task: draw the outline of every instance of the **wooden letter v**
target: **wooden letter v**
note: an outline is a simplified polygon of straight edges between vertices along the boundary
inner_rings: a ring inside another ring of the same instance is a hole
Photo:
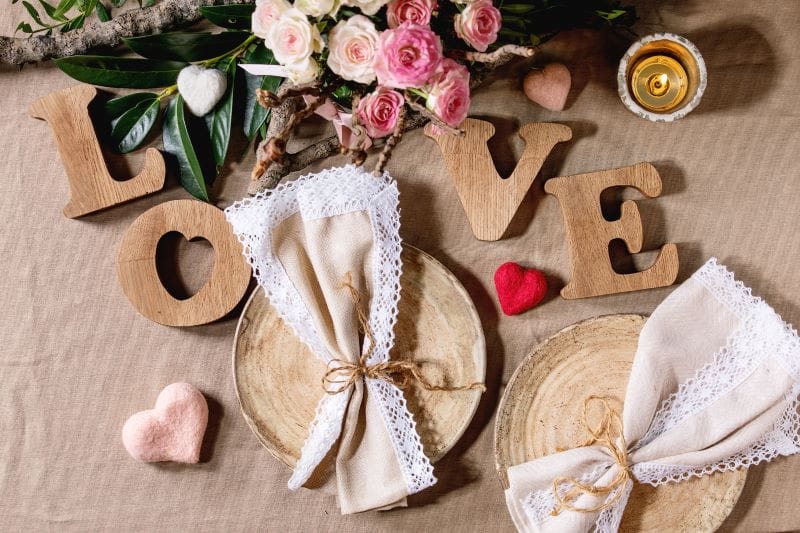
[[[546,158],[557,143],[570,140],[572,135],[570,127],[554,123],[530,123],[521,127],[519,134],[525,141],[525,149],[511,176],[503,180],[497,172],[486,142],[495,134],[495,127],[489,122],[468,118],[461,124],[466,135],[458,136],[446,133],[436,134],[429,123],[424,132],[438,143],[449,173],[453,180],[473,232],[478,239],[486,241],[495,241],[501,238],[541,168]]]

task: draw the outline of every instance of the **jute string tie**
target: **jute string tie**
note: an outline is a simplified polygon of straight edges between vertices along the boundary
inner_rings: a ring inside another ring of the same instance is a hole
[[[588,484],[574,478],[562,476],[556,477],[553,481],[553,493],[557,504],[551,514],[556,517],[563,510],[585,513],[600,512],[611,507],[617,503],[624,493],[627,482],[632,479],[628,463],[626,445],[622,430],[622,423],[618,412],[611,407],[607,398],[591,396],[584,401],[583,412],[583,422],[592,437],[585,443],[581,447],[599,444],[605,447],[614,459],[619,468],[617,474],[607,485],[599,486]],[[591,403],[597,401],[603,405],[603,415],[599,424],[595,428],[590,424],[588,418],[588,410]],[[575,500],[582,495],[597,496],[604,496],[603,503],[590,507],[579,507],[575,505]],[[565,484],[570,488],[563,494],[559,491],[559,487]]]
[[[376,343],[366,315],[361,305],[361,294],[352,284],[349,274],[342,283],[341,287],[348,290],[356,310],[360,329],[367,343],[367,348],[356,363],[341,359],[332,359],[328,364],[328,368],[322,379],[322,386],[327,394],[334,395],[343,392],[355,384],[359,379],[368,378],[381,380],[389,382],[402,389],[407,387],[413,379],[424,389],[430,391],[442,391],[451,392],[469,390],[478,390],[485,391],[485,386],[481,383],[476,382],[463,386],[445,386],[432,384],[421,374],[420,367],[416,362],[404,360],[390,360],[370,365],[366,364],[374,352]]]

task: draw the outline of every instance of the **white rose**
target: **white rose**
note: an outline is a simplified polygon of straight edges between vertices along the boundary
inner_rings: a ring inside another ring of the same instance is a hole
[[[338,0],[295,0],[294,7],[295,7],[305,14],[311,17],[320,18],[326,15],[335,15],[338,10],[339,6]]]
[[[359,8],[365,15],[374,15],[383,6],[388,3],[389,0],[344,0],[341,4]]]
[[[270,47],[268,37],[271,26],[277,21],[284,12],[292,7],[286,0],[256,0],[256,8],[252,16],[252,32],[257,36],[265,40],[265,46]]]
[[[296,85],[309,83],[315,80],[318,74],[318,64],[314,59],[309,57],[306,61],[287,66],[290,80]]]
[[[375,80],[376,75],[372,65],[379,35],[373,23],[366,17],[362,15],[355,15],[348,19],[338,22],[334,28],[330,31],[328,44],[329,48],[328,65],[333,72],[344,79],[355,81],[359,83],[368,84]]]
[[[324,45],[317,27],[311,24],[303,13],[295,8],[290,8],[283,13],[277,21],[271,25],[268,35],[269,46],[278,62],[285,66],[290,67],[294,64],[302,64],[302,68],[307,68],[306,62],[314,52],[321,52]]]

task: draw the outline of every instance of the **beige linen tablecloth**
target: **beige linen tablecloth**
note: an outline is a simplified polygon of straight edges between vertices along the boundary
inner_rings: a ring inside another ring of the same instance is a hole
[[[666,30],[689,36],[705,55],[709,73],[708,92],[698,110],[673,125],[647,123],[625,110],[616,95],[615,71],[625,45],[593,32],[570,32],[547,44],[541,58],[559,59],[570,66],[575,80],[567,111],[553,114],[529,103],[519,89],[519,76],[502,77],[474,95],[473,115],[495,122],[498,132],[491,147],[501,173],[509,174],[522,148],[514,133],[522,122],[559,121],[574,129],[574,141],[555,148],[504,240],[487,244],[474,239],[434,143],[418,131],[406,136],[388,167],[401,187],[402,238],[437,257],[462,280],[478,308],[488,341],[488,389],[475,419],[459,445],[436,466],[438,485],[410,499],[409,509],[341,517],[332,498],[316,492],[286,490],[290,471],[264,451],[241,417],[232,383],[230,354],[237,313],[213,325],[184,329],[163,327],[136,314],[117,282],[115,259],[122,235],[133,219],[155,204],[188,196],[171,178],[164,192],[76,221],[60,214],[67,199],[67,181],[47,124],[27,117],[26,108],[35,98],[75,83],[50,64],[0,71],[0,147],[1,276],[0,351],[0,529],[141,530],[409,531],[508,531],[512,529],[493,462],[492,442],[494,410],[510,373],[538,342],[567,325],[592,316],[621,312],[650,313],[672,288],[567,302],[555,295],[569,275],[569,259],[558,201],[542,192],[543,179],[651,160],[664,178],[664,195],[640,203],[647,247],[678,242],[682,280],[714,254],[789,321],[800,325],[800,243],[798,222],[800,189],[800,91],[800,1],[741,2],[682,0],[640,2],[639,34]],[[209,397],[211,420],[201,465],[138,464],[127,455],[120,441],[120,430],[129,414],[151,406],[162,387],[176,381],[191,381]],[[796,493],[800,487],[800,457],[753,468],[739,504],[724,527],[744,531],[774,531],[800,528]],[[545,303],[520,317],[501,314],[491,279],[495,268],[509,259],[545,270],[554,287]],[[178,278],[195,290],[210,270],[211,254],[208,246],[176,244],[165,249],[165,258],[180,257]],[[252,155],[229,165],[230,172],[214,189],[221,208],[244,195]],[[0,33],[11,35],[24,9],[7,1],[0,14]],[[115,175],[136,173],[143,158],[141,154],[112,160]],[[646,266],[652,254],[636,262]]]

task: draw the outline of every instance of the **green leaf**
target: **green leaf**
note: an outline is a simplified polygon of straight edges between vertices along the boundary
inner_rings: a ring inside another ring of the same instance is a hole
[[[55,17],[56,7],[44,0],[39,0],[39,4],[40,3],[47,16],[54,20],[61,22],[65,22],[67,19],[63,16]]]
[[[256,76],[246,73],[246,94],[245,111],[243,128],[248,140],[253,140],[262,125],[268,121],[271,114],[271,110],[266,109],[256,101],[256,89],[260,88],[274,92],[278,90],[283,80],[279,77],[269,76]],[[245,63],[266,64],[276,64],[272,52],[260,43],[256,48],[245,54],[244,59]]]
[[[59,20],[76,4],[76,0],[60,0],[59,4],[56,7],[53,17],[54,19]]]
[[[146,58],[175,60],[191,62],[214,58],[231,51],[241,44],[250,36],[249,32],[232,31],[215,34],[195,32],[173,32],[130,38],[123,38],[123,42],[134,52]]]
[[[151,7],[155,4],[155,0],[139,0],[139,3],[140,7]]]
[[[217,170],[223,166],[228,149],[230,138],[235,94],[236,90],[236,76],[237,64],[234,58],[227,58],[217,66],[221,70],[227,73],[228,79],[226,92],[213,112],[206,115],[208,127],[210,133],[212,150]]]
[[[40,17],[37,11],[34,6],[25,0],[23,0],[22,3],[28,13],[35,22],[40,26],[46,26]]]
[[[80,28],[83,26],[85,19],[85,15],[81,14],[70,21],[66,24],[61,27],[60,32],[64,33]]]
[[[153,94],[151,99],[142,101],[112,122],[111,138],[113,142],[113,148],[120,153],[127,153],[136,149],[144,140],[157,120],[160,109],[160,100]]]
[[[146,92],[139,92],[112,99],[105,103],[103,110],[104,116],[110,121],[119,118],[123,114],[136,106],[142,102],[147,101],[151,101],[158,96],[154,93]]]
[[[168,103],[163,130],[163,137],[164,151],[177,160],[179,177],[180,182],[187,191],[198,199],[208,202],[209,198],[203,166],[198,156],[189,133],[189,128],[186,121],[183,98],[179,95]]]
[[[599,11],[601,10],[596,11],[597,15],[609,21],[611,21],[622,16],[626,14],[626,10],[616,9],[609,12],[605,11]]]
[[[212,23],[221,27],[237,29],[251,29],[251,16],[255,9],[255,5],[251,4],[249,5],[229,5],[207,6],[200,7],[201,15]]]
[[[524,14],[528,13],[537,9],[537,5],[525,4],[515,4],[507,5],[507,4],[500,7],[501,12],[505,12],[515,14]]]
[[[180,62],[132,58],[121,58],[110,56],[78,55],[54,60],[55,64],[64,72],[76,80],[90,84],[109,87],[140,88],[148,88],[169,86],[175,83],[180,70],[188,65]]]
[[[33,31],[31,27],[28,23],[22,22],[20,22],[16,28],[15,31],[23,31],[21,32],[26,33],[30,34]]]
[[[123,6],[125,4],[126,0],[110,0],[110,1],[112,5],[113,6],[118,8]]]
[[[95,10],[99,20],[102,22],[106,22],[111,20],[111,16],[107,9],[103,4],[98,2],[95,7]]]

